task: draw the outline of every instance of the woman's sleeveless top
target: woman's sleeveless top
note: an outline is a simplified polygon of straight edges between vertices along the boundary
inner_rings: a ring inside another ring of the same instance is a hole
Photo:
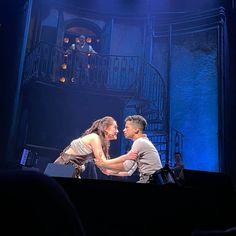
[[[72,141],[69,146],[68,146],[61,152],[59,157],[53,162],[55,163],[68,165],[66,164],[71,164],[75,167],[76,171],[76,176],[74,177],[80,178],[80,174],[84,171],[85,167],[85,165],[84,164],[89,161],[94,159],[94,157],[92,149],[83,142],[81,138],[79,138]],[[77,155],[73,155],[65,153],[71,147],[76,154]]]

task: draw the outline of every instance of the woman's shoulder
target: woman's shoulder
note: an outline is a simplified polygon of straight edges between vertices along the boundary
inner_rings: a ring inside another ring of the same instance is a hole
[[[89,134],[88,134],[82,137],[82,139],[87,140],[91,140],[89,141],[99,139],[99,135],[95,133],[91,133]]]

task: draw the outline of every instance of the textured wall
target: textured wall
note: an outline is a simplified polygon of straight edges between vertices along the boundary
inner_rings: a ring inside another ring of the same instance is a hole
[[[161,72],[165,80],[168,80],[168,69],[170,74],[169,80],[170,82],[170,126],[184,134],[183,156],[185,167],[190,169],[214,171],[218,171],[219,160],[218,153],[218,100],[217,43],[217,30],[210,30],[210,31],[187,34],[172,37],[170,52],[170,61],[168,61],[169,47],[169,41],[167,37],[154,40],[153,62]]]
[[[201,170],[218,171],[218,108],[217,61],[217,56],[216,31],[212,31],[207,33],[203,32],[187,36],[176,37],[173,42],[172,53],[172,58],[170,86],[170,118],[171,126],[181,131],[184,135],[184,160],[186,168]]]
[[[112,55],[134,56],[142,56],[143,50],[143,25],[141,25],[139,21],[134,23],[134,21],[132,24],[132,20],[128,19],[128,18],[122,21],[115,20],[113,31],[112,33],[111,52]]]

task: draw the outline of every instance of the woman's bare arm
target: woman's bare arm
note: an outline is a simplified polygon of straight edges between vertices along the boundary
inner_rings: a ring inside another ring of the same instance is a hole
[[[112,176],[110,175],[115,176],[129,176],[128,172],[124,171],[117,171],[106,169],[101,169],[102,173],[107,174],[105,175]]]
[[[97,161],[101,163],[102,166],[102,162],[105,166],[106,164],[106,168],[112,168],[112,165],[115,164],[121,164],[126,160],[130,159],[131,160],[135,160],[137,157],[137,153],[133,151],[131,153],[131,151],[126,154],[119,156],[119,157],[107,160],[105,155],[102,149],[101,141],[99,136],[95,134],[92,138],[91,137],[90,144],[91,146],[95,157],[95,161]],[[120,166],[121,168],[121,165]],[[113,167],[114,169],[114,166]]]

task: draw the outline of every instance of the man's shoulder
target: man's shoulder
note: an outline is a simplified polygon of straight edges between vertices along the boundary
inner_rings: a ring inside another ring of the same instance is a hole
[[[149,142],[151,141],[147,138],[145,137],[141,137],[139,138],[135,140],[134,139],[133,145],[143,145],[148,142]]]
[[[137,139],[133,141],[137,143],[150,142],[149,138],[147,136],[144,136],[140,137]]]

